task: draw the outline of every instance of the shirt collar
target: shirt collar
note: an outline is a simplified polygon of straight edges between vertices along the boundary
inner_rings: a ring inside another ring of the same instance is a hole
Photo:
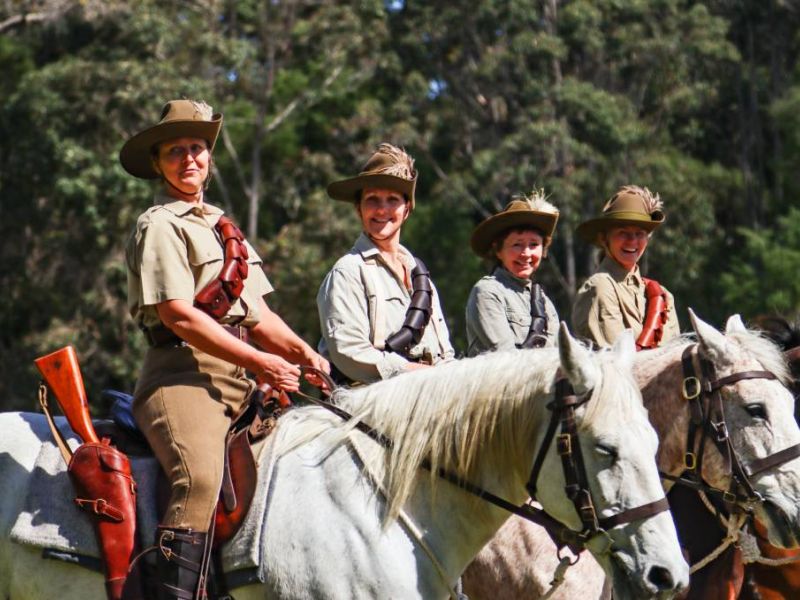
[[[168,210],[177,216],[182,217],[190,213],[195,214],[195,209],[199,208],[197,203],[180,200],[173,198],[162,192],[156,192],[154,199],[154,205],[158,205]],[[224,214],[224,211],[204,201],[203,206],[203,211],[205,215],[219,216]]]
[[[359,253],[365,261],[378,258],[380,257],[380,250],[376,247],[374,243],[363,231],[359,236],[354,245],[352,250]],[[412,269],[416,264],[411,254],[404,246],[400,245],[400,249],[402,260]]]
[[[631,272],[626,270],[610,256],[605,256],[601,262],[598,271],[610,274],[615,281],[619,282],[634,283],[637,285],[642,285],[643,281],[641,277],[638,263]]]
[[[497,280],[504,284],[508,285],[510,287],[522,290],[530,289],[532,282],[530,278],[520,278],[514,275],[503,266],[499,265],[494,269],[493,274]]]

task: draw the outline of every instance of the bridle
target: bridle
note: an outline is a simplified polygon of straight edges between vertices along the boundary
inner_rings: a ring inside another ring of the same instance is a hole
[[[656,515],[670,509],[666,497],[598,519],[592,498],[578,436],[575,409],[588,401],[591,396],[591,389],[579,398],[566,377],[560,376],[555,383],[555,399],[546,406],[551,412],[551,419],[545,436],[535,458],[526,487],[533,501],[535,495],[539,474],[554,437],[558,454],[561,458],[567,496],[571,499],[582,523],[582,531],[574,531],[528,501],[519,506],[473,484],[444,469],[436,470],[439,477],[496,506],[545,528],[560,552],[566,546],[576,555],[580,553],[591,539],[602,536],[607,539],[606,550],[610,549],[611,543],[608,531],[616,526]],[[359,420],[354,426],[387,449],[393,448],[393,440]],[[332,403],[304,394],[299,394],[305,399],[328,410],[344,420],[352,420],[352,415]],[[303,372],[312,372],[322,378],[331,391],[337,386],[326,374],[312,367],[300,366]],[[428,470],[432,468],[428,461],[424,461],[422,466]],[[556,437],[556,430],[560,424],[560,433]]]
[[[732,443],[725,417],[722,388],[743,380],[754,379],[778,380],[773,372],[763,370],[741,371],[718,379],[713,363],[699,352],[697,343],[684,349],[681,359],[683,375],[682,394],[691,409],[686,450],[684,454],[684,473],[677,477],[662,473],[661,477],[703,492],[714,494],[730,505],[737,505],[751,513],[755,504],[762,503],[764,499],[755,489],[751,481],[752,477],[800,456],[800,443],[759,459],[746,463],[740,457]],[[702,479],[702,463],[706,441],[711,439],[729,466],[731,481],[727,490],[722,490],[709,485]],[[695,356],[700,367],[700,373],[696,372],[694,365]],[[689,477],[684,476],[688,471]]]
[[[526,487],[532,499],[536,499],[537,483],[540,472],[552,441],[556,438],[556,450],[561,459],[566,494],[573,504],[582,524],[582,531],[576,532],[572,531],[571,539],[563,539],[563,525],[559,540],[553,536],[554,531],[547,530],[559,549],[568,544],[573,551],[580,551],[593,537],[606,535],[609,530],[619,525],[653,516],[670,509],[666,497],[601,518],[597,515],[590,488],[578,434],[575,413],[576,408],[587,402],[591,395],[591,390],[579,397],[575,393],[569,380],[561,376],[555,383],[555,399],[546,406],[551,412],[550,423],[535,459]],[[560,432],[556,436],[556,430],[560,424]]]

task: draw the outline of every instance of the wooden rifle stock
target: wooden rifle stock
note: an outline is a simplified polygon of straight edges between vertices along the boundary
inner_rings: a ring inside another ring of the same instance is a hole
[[[71,345],[43,357],[37,358],[34,362],[41,373],[48,387],[52,390],[61,409],[73,431],[82,439],[83,443],[99,443],[99,439],[91,422],[87,398],[76,353]]]

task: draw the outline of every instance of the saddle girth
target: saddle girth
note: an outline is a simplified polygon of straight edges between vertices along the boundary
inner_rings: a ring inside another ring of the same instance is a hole
[[[653,279],[643,278],[645,286],[646,306],[646,312],[642,330],[636,341],[637,350],[643,350],[655,348],[662,342],[664,327],[668,320],[669,308],[666,292],[657,281]]]
[[[533,283],[531,287],[531,306],[530,310],[531,320],[530,328],[525,340],[516,346],[519,348],[540,348],[545,346],[547,341],[547,319],[545,305],[545,298],[541,286],[537,283]]]
[[[214,228],[217,232],[224,247],[224,263],[218,277],[201,290],[195,297],[195,306],[217,320],[222,319],[241,296],[248,273],[248,253],[241,230],[227,217],[221,216]]]
[[[387,337],[384,344],[386,349],[408,358],[410,349],[420,342],[424,331],[430,321],[432,314],[432,296],[433,290],[429,272],[426,266],[420,259],[415,257],[416,265],[411,274],[412,290],[410,303],[402,327],[396,332]]]

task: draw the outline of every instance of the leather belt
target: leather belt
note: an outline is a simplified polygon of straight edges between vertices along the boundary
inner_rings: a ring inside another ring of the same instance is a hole
[[[186,345],[186,342],[178,336],[170,329],[162,324],[154,327],[144,328],[142,330],[149,345],[154,348],[173,347],[178,347]],[[249,344],[249,329],[242,326],[234,326],[221,324],[221,327],[231,335]]]

